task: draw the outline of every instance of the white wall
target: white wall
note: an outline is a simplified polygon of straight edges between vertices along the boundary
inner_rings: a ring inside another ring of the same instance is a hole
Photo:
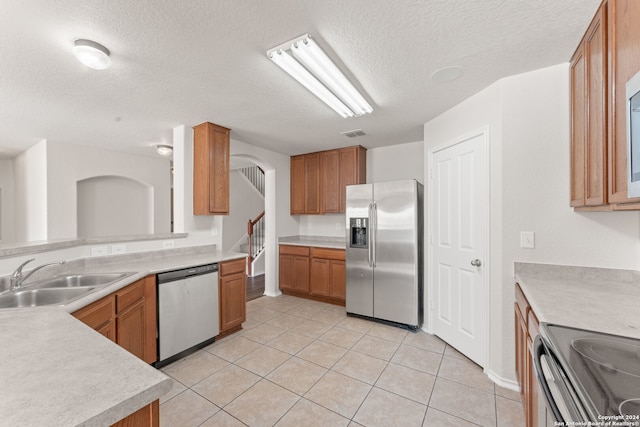
[[[15,196],[14,165],[13,160],[5,159],[0,159],[0,244],[4,245],[10,243],[15,242],[16,238],[16,232],[14,212],[15,203]]]
[[[77,237],[96,237],[153,234],[153,187],[127,178],[112,176],[99,176],[77,182]]]
[[[230,211],[230,215],[223,217],[223,229],[222,250],[230,250],[241,238],[247,234],[247,226],[248,220],[256,218],[264,209],[264,198],[238,170],[232,170],[230,173],[230,191],[229,195]]]
[[[367,150],[367,182],[371,183],[411,179],[415,179],[424,184],[424,141],[418,141],[416,142],[394,145],[371,149]]]
[[[75,237],[77,233],[77,182],[89,178],[103,176],[119,176],[135,180],[151,187],[153,192],[153,212],[152,225],[153,233],[168,233],[170,229],[170,164],[166,158],[143,156],[91,147],[69,144],[47,142],[47,185],[48,239]]]
[[[14,162],[15,192],[15,210],[14,210],[16,242],[24,242],[44,240],[48,239],[47,219],[47,142],[44,140],[17,156]]]
[[[484,127],[489,129],[490,153],[490,235],[491,243],[489,264],[490,310],[490,351],[487,369],[494,377],[514,382],[514,354],[513,305],[514,295],[513,262],[519,261],[615,268],[639,269],[640,212],[576,213],[569,207],[569,107],[568,64],[563,64],[503,79],[425,124],[425,151],[427,170],[429,162],[429,150],[460,136]],[[535,231],[536,249],[519,249],[519,231]]]
[[[366,178],[368,183],[402,180],[415,179],[424,184],[424,141],[415,142],[368,149],[366,156],[367,171]],[[326,214],[322,215],[300,215],[296,217],[299,222],[299,230],[297,234],[311,236],[344,237],[346,221],[344,214]]]

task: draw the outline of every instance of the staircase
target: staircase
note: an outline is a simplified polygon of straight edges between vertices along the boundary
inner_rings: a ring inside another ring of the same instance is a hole
[[[265,192],[265,181],[264,172],[259,166],[254,166],[237,169],[253,186],[264,198]]]
[[[240,251],[248,253],[247,268],[247,276],[252,277],[255,275],[264,273],[264,264],[265,234],[265,213],[263,210],[255,219],[248,219],[246,243],[240,245]],[[264,198],[265,184],[264,171],[258,166],[239,168],[239,171],[252,185]],[[261,258],[262,262],[259,266],[258,263]]]

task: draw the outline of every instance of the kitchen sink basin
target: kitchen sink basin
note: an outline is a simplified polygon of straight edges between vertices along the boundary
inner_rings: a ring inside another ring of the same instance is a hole
[[[41,280],[31,285],[27,285],[29,289],[69,288],[86,287],[93,287],[107,285],[123,278],[131,274],[132,273],[101,273],[99,274],[74,274],[54,277],[50,279]]]
[[[78,287],[74,288],[40,289],[28,289],[20,290],[0,295],[0,308],[14,308],[33,307],[53,305],[63,305],[94,291],[94,287]]]

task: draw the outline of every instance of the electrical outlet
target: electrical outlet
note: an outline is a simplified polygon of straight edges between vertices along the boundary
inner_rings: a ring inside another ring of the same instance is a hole
[[[174,241],[172,240],[167,240],[162,242],[162,248],[165,249],[169,249],[174,248]]]
[[[212,226],[211,229],[211,235],[213,236],[217,236],[218,234],[218,230],[216,226]]]
[[[528,248],[532,249],[535,248],[535,233],[533,232],[526,232],[522,231],[520,235],[520,247],[523,248]]]
[[[124,244],[121,244],[117,245],[112,245],[111,248],[111,254],[122,254],[126,253],[126,245]]]
[[[339,222],[337,223],[336,224],[336,230],[341,230],[341,223]]]
[[[100,246],[96,247],[92,247],[90,250],[91,257],[104,256],[108,254],[108,247],[106,246]]]

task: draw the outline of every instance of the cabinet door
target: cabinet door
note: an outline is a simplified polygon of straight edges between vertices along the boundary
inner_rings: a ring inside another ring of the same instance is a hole
[[[98,332],[110,339],[111,341],[116,342],[116,334],[115,325],[113,321],[115,317],[115,305],[113,296],[107,296],[73,313],[73,316]]]
[[[292,285],[294,289],[298,291],[309,292],[310,282],[310,261],[309,257],[299,256],[294,256],[293,261],[293,266]]]
[[[244,274],[234,274],[220,279],[220,328],[221,332],[242,324],[246,319],[246,279]]]
[[[366,148],[359,146],[343,148],[339,150],[340,163],[339,174],[339,187],[340,191],[339,198],[339,212],[346,212],[346,186],[350,185],[366,183]]]
[[[312,153],[304,156],[305,162],[304,172],[305,174],[305,202],[304,213],[309,214],[320,214],[320,208],[321,185],[320,176],[320,153]]]
[[[194,127],[194,195],[194,215],[203,215],[220,214],[229,215],[229,142],[230,130],[226,128],[207,122]]]
[[[331,260],[331,296],[338,299],[346,300],[346,265],[344,261]]]
[[[279,257],[279,285],[280,289],[290,290],[294,289],[293,282],[293,261],[294,257],[291,255],[282,255],[282,253]]]
[[[571,72],[571,197],[570,206],[577,207],[585,206],[585,164],[586,160],[585,156],[586,136],[587,111],[586,98],[586,73],[584,51],[584,42],[576,52],[572,59],[570,68]]]
[[[527,327],[517,303],[514,304],[515,318],[515,350],[516,374],[519,384],[519,389],[522,401],[525,402],[526,380],[527,375],[526,372],[527,344]]]
[[[609,68],[609,81],[614,83],[608,98],[609,102],[609,202],[614,203],[640,202],[640,198],[629,199],[627,195],[627,161],[626,108],[626,82],[640,70],[640,25],[636,25],[640,17],[640,3],[636,0],[618,0],[609,3],[607,20],[608,24],[608,37],[610,57]]]
[[[607,62],[606,2],[595,16],[585,38],[585,57],[587,69],[587,109],[588,113],[586,147],[586,176],[585,189],[586,206],[597,206],[606,204],[608,191],[607,186],[606,159],[607,147]]]
[[[341,180],[342,175],[341,162],[341,152],[336,150],[322,152],[321,170],[322,180],[322,213],[336,213],[340,212]]]
[[[116,320],[117,334],[117,343],[122,347],[141,359],[145,360],[146,328],[145,303],[144,298],[117,316]]]
[[[311,263],[310,284],[309,293],[313,295],[326,296],[331,296],[331,261],[326,259],[312,258]]]
[[[304,156],[292,156],[290,159],[290,214],[305,214],[305,163]]]

